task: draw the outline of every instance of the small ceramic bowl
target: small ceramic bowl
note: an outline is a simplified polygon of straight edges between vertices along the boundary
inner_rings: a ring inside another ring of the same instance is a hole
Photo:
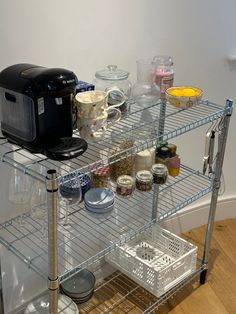
[[[91,179],[89,175],[81,173],[82,172],[78,172],[77,172],[79,176],[80,174],[80,181],[82,192],[82,196],[83,198],[85,194],[91,187]]]
[[[86,205],[92,208],[103,209],[106,207],[107,207],[114,203],[114,199],[115,197],[114,193],[111,189],[107,188],[93,188],[91,189],[85,193],[84,197],[84,201]]]
[[[62,291],[68,296],[72,298],[72,300],[76,300],[77,302],[81,301],[81,303],[86,301],[90,298],[91,298],[93,293],[96,280],[94,275],[93,274],[93,273],[86,269],[84,269],[72,277],[63,282],[60,286]]]
[[[105,207],[101,208],[92,207],[88,205],[85,202],[85,209],[93,213],[102,214],[104,214],[109,212],[113,210],[114,208],[114,201],[113,203]]]
[[[88,216],[89,216],[94,219],[98,220],[102,220],[106,219],[111,216],[111,215],[113,211],[110,211],[106,213],[96,213],[88,211],[87,212]]]
[[[64,180],[67,181],[67,176],[68,178],[68,182],[73,176],[75,177],[79,176],[80,180],[81,189],[82,193],[82,198],[83,198],[85,194],[91,187],[91,180],[89,176],[90,175],[84,174],[79,171],[77,171],[72,174],[74,175],[70,174],[66,175],[68,174],[63,175],[59,181],[60,184],[60,180]],[[71,189],[69,185],[65,185],[64,187],[63,185],[62,191],[65,194],[69,193],[70,196],[71,194]],[[76,195],[76,189],[74,189]],[[64,197],[66,197],[65,195]]]
[[[165,93],[167,101],[172,105],[179,108],[185,109],[198,105],[202,98],[203,91],[200,89],[196,87],[190,86],[173,86],[175,87],[168,88]]]

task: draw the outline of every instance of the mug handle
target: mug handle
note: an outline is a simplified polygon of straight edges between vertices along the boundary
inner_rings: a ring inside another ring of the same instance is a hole
[[[126,101],[126,97],[124,93],[117,87],[114,87],[107,90],[106,91],[107,95],[107,99],[111,98],[109,99],[113,100],[114,98],[116,102],[117,103],[109,105],[109,107],[112,108],[118,107],[122,105]],[[112,95],[113,93],[113,97]],[[109,104],[109,102],[107,103]]]
[[[111,106],[107,108],[106,111],[108,115],[109,111],[116,111],[116,113],[114,117],[112,119],[111,117],[111,121],[108,122],[107,125],[107,129],[114,125],[117,122],[121,119],[121,113],[119,109],[115,108],[112,106]]]

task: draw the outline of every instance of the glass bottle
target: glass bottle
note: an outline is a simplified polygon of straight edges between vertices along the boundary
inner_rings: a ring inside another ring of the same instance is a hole
[[[165,93],[166,89],[173,86],[174,77],[173,60],[171,56],[163,55],[159,55],[161,56],[155,56],[153,60],[156,65],[156,70],[155,81],[158,86],[159,86],[160,90],[160,96],[161,98],[165,98]]]
[[[135,102],[142,107],[145,108],[149,107],[157,103],[157,102],[160,97],[160,89],[158,85],[157,85],[155,81],[156,69],[156,65],[154,61],[150,59],[139,59],[141,60],[137,60],[137,82],[133,85],[132,90],[132,95],[134,99]]]

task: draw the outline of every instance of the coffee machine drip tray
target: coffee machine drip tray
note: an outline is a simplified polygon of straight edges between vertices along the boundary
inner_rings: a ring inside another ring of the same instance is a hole
[[[64,137],[59,140],[55,146],[47,148],[43,153],[45,155],[49,158],[55,160],[66,160],[74,158],[79,156],[83,154],[87,149],[88,145],[86,141],[84,139],[71,137]]]

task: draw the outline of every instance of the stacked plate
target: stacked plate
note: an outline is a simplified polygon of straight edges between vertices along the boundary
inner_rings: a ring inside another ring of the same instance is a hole
[[[115,196],[113,191],[111,189],[107,188],[93,188],[91,189],[85,193],[84,197],[85,209],[86,209],[90,212],[96,214],[104,214],[108,213],[112,211],[114,207],[114,200]]]
[[[93,297],[95,282],[96,281],[95,277],[92,272],[86,269],[84,269],[72,277],[68,279],[60,285],[61,289],[64,294],[68,296],[77,304],[81,304],[86,302]]]

